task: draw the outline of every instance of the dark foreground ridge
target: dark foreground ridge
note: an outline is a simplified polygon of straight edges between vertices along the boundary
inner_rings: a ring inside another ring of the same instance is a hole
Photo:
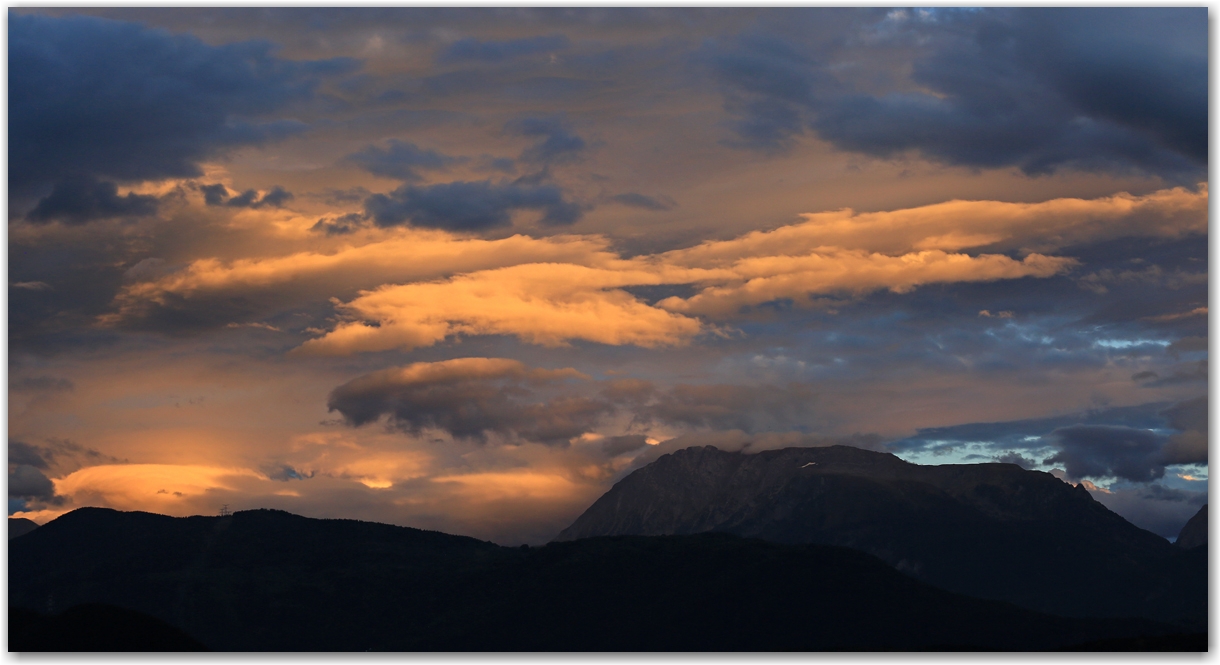
[[[620,481],[556,538],[560,541],[611,535],[665,535],[722,532],[780,543],[841,545],[869,553],[914,577],[944,589],[976,597],[1002,600],[1064,617],[1139,616],[1174,623],[1186,631],[1207,630],[1207,547],[1183,551],[1163,538],[1136,527],[1094,500],[1086,489],[1063,482],[1047,473],[1026,470],[1012,464],[914,465],[889,454],[842,446],[821,448],[793,448],[748,454],[724,452],[712,447],[686,448],[664,456]]]
[[[348,520],[317,520],[269,510],[239,512],[231,516],[182,518],[81,508],[10,542],[10,608],[57,612],[84,604],[99,603],[147,614],[217,651],[358,651],[443,650],[532,651],[1047,650],[1106,640],[1167,637],[1181,631],[1144,619],[1064,619],[999,602],[970,598],[929,586],[862,552],[840,547],[780,544],[722,534],[681,536],[592,538],[534,548],[509,548],[458,536]],[[22,621],[31,622],[27,613],[10,611],[10,638],[13,649],[23,644]],[[61,650],[43,627],[38,649]],[[69,645],[77,630],[59,623],[60,637]]]
[[[103,604],[86,604],[73,607],[58,615],[48,616],[24,608],[10,607],[8,651],[23,652],[165,652],[208,651],[202,644],[180,630],[163,621],[139,612]]]

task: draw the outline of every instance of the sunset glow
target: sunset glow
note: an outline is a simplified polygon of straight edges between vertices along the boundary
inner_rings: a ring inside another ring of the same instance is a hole
[[[841,444],[889,453],[919,464],[1013,463],[1076,483],[1133,524],[1171,538],[1206,500],[1208,485],[1208,26],[1206,9],[808,9],[106,8],[9,10],[9,515],[44,522],[84,505],[184,516],[259,508],[428,528],[512,545],[547,543],[625,475],[673,450],[704,444],[740,452]]]

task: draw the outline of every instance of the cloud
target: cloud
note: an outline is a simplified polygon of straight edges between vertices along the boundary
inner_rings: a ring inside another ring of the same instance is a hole
[[[1023,456],[1013,451],[1009,451],[995,458],[994,461],[998,463],[1004,463],[1015,464],[1025,469],[1036,469],[1038,465],[1037,461]]]
[[[51,481],[37,468],[27,465],[19,465],[10,468],[8,479],[8,494],[10,498],[20,498],[47,501],[53,500],[55,496],[55,489]]]
[[[1053,430],[1049,438],[1059,452],[1044,460],[1044,464],[1063,465],[1070,479],[1117,477],[1137,482],[1147,482],[1163,477],[1166,463],[1161,454],[1165,439],[1153,431],[1120,426],[1092,425],[1074,425]]]
[[[8,459],[10,467],[14,465],[23,465],[56,473],[65,473],[87,465],[103,463],[119,462],[119,460],[94,449],[86,447],[67,439],[47,438],[40,444],[34,444],[15,438],[10,438],[8,444]]]
[[[676,203],[667,197],[662,197],[656,198],[633,192],[629,192],[612,196],[611,200],[623,205],[631,207],[654,211],[667,211],[676,207]]]
[[[612,408],[607,402],[579,397],[559,397],[546,402],[528,402],[533,386],[586,377],[573,369],[549,370],[529,368],[517,361],[497,358],[462,358],[432,363],[418,363],[405,367],[379,371],[359,377],[334,389],[328,400],[328,410],[339,412],[349,425],[358,426],[373,422],[385,415],[396,428],[418,435],[425,429],[440,429],[457,438],[486,441],[489,433],[553,445],[567,445],[569,440],[591,430],[597,420]]]
[[[677,385],[668,391],[656,394],[656,399],[637,411],[637,418],[690,427],[751,432],[784,429],[801,424],[809,418],[816,395],[807,385],[792,383],[786,385],[745,386],[741,385]]]
[[[48,196],[40,201],[34,209],[27,214],[26,219],[37,224],[58,221],[68,224],[83,224],[94,220],[118,217],[140,217],[157,213],[158,201],[156,197],[129,193],[123,196],[117,194],[117,185],[113,182],[99,181],[90,177],[77,177],[59,181]]]
[[[1075,259],[1029,254],[1022,260],[1015,260],[1003,255],[972,255],[931,250],[895,256],[834,248],[799,256],[786,255],[744,258],[721,270],[726,277],[707,281],[719,284],[708,286],[690,298],[672,297],[659,301],[658,306],[675,312],[722,317],[729,317],[750,307],[783,300],[810,307],[818,302],[816,296],[843,292],[859,295],[884,288],[902,294],[925,284],[1015,279],[1025,277],[1045,278],[1062,273],[1076,264]]]
[[[249,42],[212,46],[197,38],[127,22],[77,16],[60,18],[17,14],[9,21],[9,156],[12,163],[23,165],[10,174],[9,188],[16,200],[41,197],[56,182],[62,194],[76,182],[137,181],[202,175],[197,163],[230,148],[260,144],[300,132],[305,125],[285,118],[262,120],[296,102],[310,99],[322,78],[352,72],[360,63],[350,59],[299,61],[276,58],[270,42]],[[38,220],[67,209],[45,200]],[[124,200],[128,208],[140,200]]]
[[[490,181],[459,181],[428,186],[405,185],[387,194],[374,194],[365,200],[365,210],[378,226],[389,227],[409,223],[415,227],[437,228],[459,231],[479,231],[512,225],[512,213],[519,210],[537,210],[543,213],[541,223],[546,226],[563,226],[578,222],[584,212],[581,206],[564,198],[563,191],[556,185],[521,185],[505,183],[494,184]]]
[[[624,435],[608,437],[601,440],[602,449],[608,457],[614,457],[639,450],[648,444],[648,436],[635,434],[637,435]]]
[[[856,37],[858,46],[843,44],[837,49],[771,34],[747,34],[730,43],[713,43],[702,55],[722,88],[739,145],[772,152],[785,150],[809,128],[839,149],[885,158],[912,152],[941,163],[984,168],[1018,167],[1027,174],[1044,174],[1065,168],[1119,172],[1141,171],[1168,177],[1197,177],[1206,169],[1207,101],[1206,19],[1200,9],[1064,9],[1022,8],[973,11],[890,12]],[[881,71],[861,64],[888,52],[896,62],[911,62],[909,71]]]
[[[1057,198],[1035,203],[1024,203],[984,200],[954,200],[899,210],[859,213],[850,209],[803,214],[803,222],[765,231],[755,231],[728,241],[709,241],[690,248],[669,253],[673,260],[688,263],[723,265],[746,257],[786,255],[793,256],[828,247],[892,254],[932,250],[951,252],[975,248],[999,251],[1049,252],[1084,243],[1094,243],[1117,238],[1177,238],[1207,234],[1208,185],[1202,182],[1193,190],[1180,187],[1159,190],[1140,196],[1123,193],[1093,199]]]
[[[1031,246],[1049,251],[1067,243],[1128,236],[1188,238],[1206,231],[1206,186],[1194,191],[1176,188],[1137,197],[1122,195],[1091,200],[1057,199],[1037,204],[961,201],[876,213],[844,211],[810,214],[801,223],[626,260],[609,251],[607,239],[594,236],[516,237],[484,241],[411,227],[369,228],[361,216],[319,219],[313,230],[354,240],[333,250],[229,261],[202,258],[171,274],[124,285],[115,300],[116,310],[104,322],[138,327],[162,310],[216,312],[216,325],[225,325],[270,308],[314,302],[364,289],[336,306],[341,316],[331,332],[303,348],[330,354],[429,346],[456,335],[508,334],[532,343],[554,346],[579,340],[650,347],[683,344],[699,333],[718,330],[696,317],[729,320],[777,307],[841,307],[881,290],[902,294],[924,285],[1054,277],[1078,265],[1077,258],[1026,251]],[[518,186],[462,182],[398,191],[399,200],[381,195],[398,214],[419,208],[414,217],[472,226],[510,219],[501,191],[526,191]],[[665,288],[652,300],[635,295],[641,288]],[[989,252],[967,251],[982,242]],[[248,304],[249,311],[233,311],[234,304]],[[471,186],[472,198],[458,196]]]
[[[538,139],[536,143],[522,152],[519,158],[523,162],[537,164],[552,164],[576,161],[588,146],[585,140],[571,130],[571,123],[563,116],[547,116],[545,117],[526,117],[510,121],[505,124],[505,131],[514,134]]]
[[[199,189],[204,193],[205,204],[209,206],[221,206],[256,209],[267,207],[281,208],[295,196],[278,185],[269,190],[260,194],[257,190],[249,189],[230,198],[226,187],[222,184],[202,185]]]
[[[502,63],[512,59],[550,53],[566,49],[571,45],[569,39],[563,35],[550,35],[499,41],[482,41],[472,38],[461,39],[454,42],[437,55],[437,62],[444,64],[466,62]]]
[[[727,430],[684,434],[661,442],[646,449],[644,453],[633,458],[630,469],[638,469],[666,454],[688,447],[711,446],[723,451],[751,454],[767,450],[774,450],[792,447],[824,447],[842,445],[875,451],[883,451],[881,437],[871,434],[856,434],[841,436],[830,436],[791,431],[767,432],[753,434],[738,430]]]
[[[371,174],[411,182],[418,182],[423,179],[419,170],[443,170],[452,165],[463,162],[464,158],[452,157],[430,149],[423,149],[412,143],[390,138],[384,148],[370,145],[357,152],[347,156],[345,160],[358,166]]]
[[[99,465],[82,468],[54,481],[55,492],[78,505],[104,505],[122,510],[135,510],[174,511],[168,507],[185,498],[199,497],[213,491],[234,488],[241,477],[257,478],[261,475],[249,469],[196,465],[152,464],[123,464],[119,465]]]
[[[299,347],[302,353],[330,355],[393,349],[408,349],[430,346],[455,335],[513,335],[534,345],[561,346],[575,339],[614,345],[631,344],[648,348],[684,344],[704,329],[698,320],[648,305],[620,288],[626,285],[657,282],[658,278],[644,271],[616,270],[565,264],[526,264],[477,272],[435,282],[383,286],[336,307],[343,319],[332,331]]]
[[[122,327],[159,329],[166,317],[198,319],[200,327],[222,327],[242,316],[251,315],[264,319],[270,314],[383,284],[433,280],[451,275],[523,263],[600,264],[614,260],[603,238],[562,236],[539,238],[517,235],[501,239],[461,238],[439,231],[409,228],[367,232],[331,249],[224,261],[213,258],[198,259],[179,269],[124,284],[113,298],[115,311],[103,317],[103,324]],[[210,315],[216,311],[232,308],[234,302],[247,304],[249,308],[233,315]],[[348,229],[348,237],[360,227]]]
[[[1162,416],[1166,417],[1171,427],[1179,432],[1169,436],[1162,453],[1165,464],[1208,464],[1208,408],[1206,395],[1195,398],[1181,402],[1161,412]]]

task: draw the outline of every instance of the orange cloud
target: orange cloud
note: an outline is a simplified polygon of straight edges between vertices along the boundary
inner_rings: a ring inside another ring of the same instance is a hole
[[[983,255],[951,254],[940,250],[922,251],[896,256],[835,248],[821,248],[816,252],[802,256],[753,257],[739,260],[729,269],[737,278],[726,284],[708,287],[688,299],[672,297],[659,302],[658,306],[677,312],[714,316],[729,316],[746,306],[787,298],[806,305],[812,304],[816,295],[844,291],[859,294],[881,289],[904,293],[926,283],[974,282],[1025,277],[1047,277],[1060,273],[1078,263],[1073,259],[1030,254],[1020,261],[1001,255]]]
[[[263,478],[262,474],[248,469],[195,465],[151,464],[114,464],[85,467],[53,481],[57,495],[64,496],[77,505],[102,505],[125,510],[152,510],[176,512],[174,505],[185,499],[199,496],[213,490],[233,490],[241,478]]]
[[[551,263],[522,265],[465,275],[437,282],[382,286],[338,307],[347,320],[321,338],[307,342],[299,350],[306,353],[334,354],[429,346],[454,335],[514,335],[529,343],[558,347],[576,339],[614,345],[631,344],[648,347],[682,344],[701,331],[703,325],[696,320],[651,306],[617,287],[661,283],[661,278],[645,270],[615,270],[566,264]]]

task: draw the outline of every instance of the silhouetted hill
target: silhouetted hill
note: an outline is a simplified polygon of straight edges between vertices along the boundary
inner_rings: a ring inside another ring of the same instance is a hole
[[[556,538],[561,541],[594,536],[688,534],[717,531],[783,543],[814,543],[847,546],[867,552],[918,578],[945,589],[977,597],[1004,600],[1032,609],[1070,616],[1142,616],[1202,628],[1207,613],[1207,563],[1186,556],[1166,540],[1132,525],[1094,500],[1085,489],[1065,483],[1050,475],[1009,464],[986,464],[930,466],[910,464],[892,455],[835,445],[827,448],[794,448],[747,454],[724,452],[712,447],[687,448],[664,456],[620,481]]]
[[[9,652],[162,652],[207,651],[205,647],[195,639],[163,621],[139,612],[102,604],[88,604],[73,607],[56,616],[47,616],[27,609],[10,607],[9,616],[8,647]]]
[[[1207,504],[1204,504],[1200,509],[1184,526],[1175,542],[1180,547],[1186,549],[1207,545],[1208,528],[1207,521]]]
[[[8,518],[8,540],[12,539],[30,532],[39,527],[39,525],[31,520],[24,518]]]
[[[687,536],[594,538],[536,548],[506,548],[464,537],[356,521],[309,519],[276,511],[245,511],[226,517],[177,517],[81,508],[10,544],[10,601],[10,607],[36,609],[103,603],[142,612],[167,622],[217,651],[507,650],[796,650],[1049,649],[1106,639],[1167,635],[1171,627],[1144,620],[1062,619],[999,602],[964,597],[926,585],[861,552],[839,547],[779,544],[721,534]]]

